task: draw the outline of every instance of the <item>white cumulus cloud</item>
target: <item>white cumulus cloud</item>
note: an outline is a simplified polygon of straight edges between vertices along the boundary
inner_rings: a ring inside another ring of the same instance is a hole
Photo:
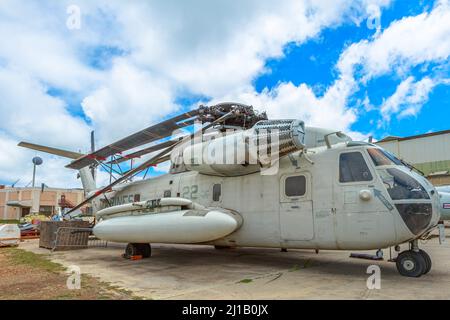
[[[449,4],[443,0],[430,12],[399,20],[373,37],[351,45],[344,50],[337,65],[338,77],[322,96],[317,96],[307,84],[278,83],[274,88],[256,92],[252,82],[266,71],[265,64],[268,58],[283,58],[285,45],[293,43],[300,45],[318,36],[324,29],[337,27],[345,23],[354,23],[366,27],[363,23],[372,12],[381,13],[392,2],[388,0],[335,1],[321,0],[292,0],[288,1],[250,0],[241,2],[196,0],[190,1],[76,1],[82,13],[82,29],[70,31],[66,27],[67,7],[72,1],[30,1],[26,3],[6,0],[0,3],[0,36],[4,41],[0,48],[0,114],[2,118],[0,144],[15,151],[8,152],[9,157],[0,156],[0,181],[12,181],[29,170],[29,158],[35,153],[16,148],[14,143],[24,139],[74,150],[87,150],[90,130],[96,129],[99,144],[106,144],[124,135],[143,128],[179,110],[178,97],[191,94],[209,97],[212,101],[235,100],[266,109],[271,117],[302,118],[310,125],[329,127],[347,131],[358,118],[358,110],[349,106],[349,99],[366,80],[394,71],[410,86],[387,100],[381,108],[386,115],[400,114],[405,116],[419,112],[421,103],[425,102],[435,83],[444,83],[437,77],[410,80],[410,68],[425,62],[446,63],[450,49]],[[43,179],[57,186],[79,186],[72,173],[61,166],[67,161],[47,157],[47,169],[42,168]],[[50,88],[64,89],[79,98],[81,114],[75,114],[73,106],[61,97],[48,94]],[[102,69],[95,65],[93,57],[98,59],[98,50],[105,50],[106,54],[100,56]],[[121,54],[109,61],[108,48],[117,49]],[[8,160],[23,169],[11,170]]]
[[[395,93],[386,100],[381,107],[381,111],[384,119],[388,122],[392,114],[398,114],[399,118],[417,115],[423,105],[428,99],[429,94],[436,84],[428,77],[416,82],[414,77],[409,77],[401,83],[397,88]]]

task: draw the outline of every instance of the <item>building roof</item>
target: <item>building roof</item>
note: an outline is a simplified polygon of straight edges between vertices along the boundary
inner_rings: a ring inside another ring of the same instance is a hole
[[[0,186],[0,192],[4,192],[3,191],[7,192],[16,191],[16,192],[23,191],[31,191],[36,190],[41,191],[43,187],[18,187]],[[60,188],[46,187],[45,186],[44,191],[52,191],[71,192],[83,192],[84,190],[80,188]]]
[[[381,140],[377,141],[377,143],[382,142],[386,142],[398,140],[402,139],[401,137],[393,136],[388,136],[386,137]]]
[[[411,140],[429,137],[434,136],[449,134],[450,134],[450,130],[444,130],[446,131],[441,131],[412,136],[406,137],[389,136],[377,142],[378,143],[393,141],[400,141]]]
[[[33,206],[28,202],[30,201],[8,201],[6,204],[6,205],[11,207],[26,208],[30,208]]]

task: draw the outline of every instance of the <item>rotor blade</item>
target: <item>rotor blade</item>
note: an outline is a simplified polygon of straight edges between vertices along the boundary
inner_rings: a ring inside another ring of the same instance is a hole
[[[43,152],[60,156],[72,159],[77,159],[81,157],[85,156],[85,154],[69,151],[64,150],[50,147],[34,144],[26,142],[19,142],[18,146],[26,148]]]
[[[196,121],[200,121],[199,120],[197,116],[196,118],[190,119],[187,120],[182,122],[185,126],[189,126],[195,124]]]
[[[155,162],[154,164],[155,166],[161,163],[163,163],[170,160],[170,155],[166,155],[160,158],[156,161]],[[122,173],[125,174],[126,174],[130,171],[126,171],[124,172]]]
[[[129,171],[121,177],[105,187],[96,192],[75,207],[69,210],[66,215],[71,213],[79,209],[94,199],[108,191],[113,187],[118,184],[126,180],[153,165],[161,158],[169,152],[173,150],[176,146],[195,136],[198,132],[203,132],[208,129],[220,122],[224,121],[231,117],[235,112],[231,111],[213,122],[200,129],[196,132],[188,136],[169,147],[170,148],[165,149],[150,159],[146,161],[134,169]]]
[[[165,138],[171,135],[175,130],[183,128],[191,124],[188,122],[179,122],[182,120],[186,120],[198,115],[199,110],[193,110],[164,121],[140,131],[100,149],[90,154],[84,156],[74,161],[65,167],[75,169],[80,169],[89,165],[96,163],[97,160],[102,161],[106,160],[109,156],[123,152],[145,144]]]
[[[126,180],[137,173],[143,170],[152,165],[154,165],[157,160],[166,153],[170,151],[166,149],[156,155],[136,168],[129,171],[121,177],[105,187],[96,192],[92,195],[87,198],[82,202],[75,207],[68,211],[66,214],[69,214],[79,209],[94,199],[108,191],[113,187],[121,182]],[[169,148],[170,150],[173,146]]]
[[[167,148],[176,143],[178,142],[176,141],[170,140],[159,144],[155,145],[130,154],[124,156],[115,160],[107,162],[106,165],[113,164],[119,164],[126,161],[136,158],[139,158],[144,155]]]

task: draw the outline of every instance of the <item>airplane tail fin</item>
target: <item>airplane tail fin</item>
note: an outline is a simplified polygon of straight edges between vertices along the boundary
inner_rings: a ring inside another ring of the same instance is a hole
[[[30,149],[47,153],[71,159],[77,159],[81,157],[86,156],[84,154],[55,148],[34,144],[26,142],[19,142],[18,146]],[[92,191],[96,190],[96,185],[95,180],[88,166],[79,170],[79,174],[82,182],[83,187],[86,193],[92,192]]]

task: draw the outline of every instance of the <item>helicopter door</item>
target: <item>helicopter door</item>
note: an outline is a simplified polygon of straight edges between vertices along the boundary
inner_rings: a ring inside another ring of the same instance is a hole
[[[309,173],[299,173],[286,175],[281,178],[280,195],[280,231],[282,240],[304,241],[313,239],[314,235],[313,207],[311,197],[311,177]]]
[[[370,163],[364,153],[357,151],[340,152],[339,159],[339,169],[334,189],[335,219],[336,233],[337,241],[340,246],[344,246],[348,245],[357,246],[377,241],[379,238],[388,237],[392,234],[393,223],[392,216],[389,211],[380,199],[378,199],[374,191],[380,189],[376,178],[376,172],[371,169]],[[361,192],[368,191],[370,195],[367,199],[362,198]],[[387,220],[387,224],[382,223]]]

